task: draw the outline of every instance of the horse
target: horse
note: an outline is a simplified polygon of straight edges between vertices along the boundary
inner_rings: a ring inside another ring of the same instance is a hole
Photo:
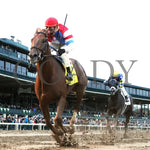
[[[35,84],[35,92],[37,97],[39,101],[39,105],[44,117],[47,127],[52,130],[56,138],[56,140],[59,144],[61,142],[59,137],[64,135],[65,133],[69,133],[69,131],[72,135],[74,132],[74,125],[76,118],[76,116],[80,109],[80,105],[86,88],[87,86],[87,82],[88,80],[85,71],[81,65],[78,61],[74,59],[70,59],[76,71],[77,76],[78,78],[78,82],[71,86],[66,84],[66,78],[64,68],[60,62],[52,55],[50,47],[48,41],[48,34],[46,29],[42,29],[38,28],[37,29],[31,41],[31,46],[29,54],[31,64],[36,64],[37,74]],[[76,97],[77,97],[74,108],[73,113],[73,115],[70,122],[70,130],[67,129],[69,128],[64,127],[62,121],[62,115],[64,108],[65,110],[66,103],[66,99],[67,95],[71,92],[72,92],[76,93]],[[51,103],[56,103],[57,105],[57,111],[56,115],[54,119],[54,125],[51,124],[50,119],[49,108],[49,104],[53,104]]]
[[[128,124],[129,122],[130,116],[134,115],[133,114],[133,100],[131,96],[129,96],[130,98],[131,105],[126,105],[125,102],[125,98],[120,88],[117,88],[117,80],[116,79],[112,79],[108,80],[108,83],[107,83],[110,89],[110,96],[108,98],[108,104],[106,118],[107,124],[107,128],[109,131],[109,133],[112,133],[111,126],[110,128],[109,116],[115,115],[114,116],[114,120],[113,118],[114,124],[114,132],[116,129],[118,121],[118,117],[121,115],[124,115],[126,119],[124,123],[125,124],[125,128],[124,137],[127,137]]]

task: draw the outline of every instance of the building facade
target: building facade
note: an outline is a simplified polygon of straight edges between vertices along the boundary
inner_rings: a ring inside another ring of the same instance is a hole
[[[34,90],[34,86],[36,75],[36,66],[34,66],[32,72],[27,69],[30,64],[28,56],[29,51],[28,47],[22,45],[19,40],[15,41],[14,36],[11,36],[11,39],[3,38],[0,39],[0,113],[16,113],[16,109],[20,113],[25,113],[29,114],[29,111],[32,112],[39,110],[38,101],[35,95]],[[104,112],[107,107],[107,100],[109,95],[109,91],[108,87],[103,84],[103,79],[88,77],[88,83],[83,100],[81,108],[82,111]],[[126,83],[125,87],[127,91],[133,98],[135,107],[139,112],[140,114],[145,113],[149,115],[150,93],[150,89],[133,85],[127,84]],[[71,94],[67,96],[68,105],[68,109],[72,107],[75,100],[75,94]],[[50,110],[54,112],[55,110],[55,105],[51,105]]]

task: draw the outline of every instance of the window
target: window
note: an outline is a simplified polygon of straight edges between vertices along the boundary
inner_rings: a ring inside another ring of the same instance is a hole
[[[100,83],[101,82],[97,82],[97,88],[100,89],[101,88]]]
[[[22,75],[26,75],[26,68],[24,67],[22,67]]]
[[[21,60],[21,53],[19,52],[17,52],[19,60],[20,58]]]
[[[101,85],[101,89],[105,89],[105,86],[102,82]]]
[[[147,90],[143,90],[142,89],[143,93],[142,92],[143,96],[148,96],[148,91]]]
[[[92,81],[92,88],[96,88],[96,81]]]
[[[128,93],[133,94],[134,94],[135,96],[136,92],[135,88],[130,88],[130,92]]]
[[[35,73],[27,72],[27,75],[30,77],[36,77],[36,74]]]
[[[27,60],[26,55],[27,54],[22,54],[22,60]]]
[[[148,91],[148,96],[150,96],[150,91]]]
[[[132,94],[136,95],[136,89],[134,87],[132,90]]]
[[[148,96],[148,91],[145,91],[145,96]]]
[[[0,60],[0,69],[3,70],[4,70],[4,61]]]
[[[140,95],[143,95],[143,90],[140,90]]]
[[[88,82],[87,87],[91,87],[91,81],[89,79]]]
[[[140,91],[141,90],[137,89],[137,95],[140,95]]]
[[[21,66],[17,66],[17,73],[20,74],[21,74]]]
[[[1,45],[1,48],[4,49],[4,45]]]
[[[10,71],[14,73],[16,72],[15,69],[15,64],[11,64],[10,67]]]
[[[6,71],[10,71],[10,63],[8,62],[6,62]]]
[[[129,87],[125,87],[126,90],[129,94],[130,92],[130,88]]]

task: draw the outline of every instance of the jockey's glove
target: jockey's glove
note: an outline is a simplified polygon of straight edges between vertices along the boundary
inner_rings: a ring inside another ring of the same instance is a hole
[[[64,52],[65,54],[65,49],[60,49],[59,48],[58,53],[60,57]]]

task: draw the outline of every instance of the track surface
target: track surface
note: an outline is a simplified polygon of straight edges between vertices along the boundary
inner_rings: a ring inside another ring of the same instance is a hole
[[[130,130],[128,133],[129,138],[123,138],[123,131],[119,131],[114,135],[107,134],[106,131],[97,131],[95,132],[91,131],[84,133],[86,132],[78,132],[73,135],[73,139],[78,143],[76,146],[72,147],[60,147],[60,146],[56,144],[55,140],[53,139],[51,131],[0,131],[0,149],[3,150],[138,150],[150,150],[150,131],[146,130]]]

